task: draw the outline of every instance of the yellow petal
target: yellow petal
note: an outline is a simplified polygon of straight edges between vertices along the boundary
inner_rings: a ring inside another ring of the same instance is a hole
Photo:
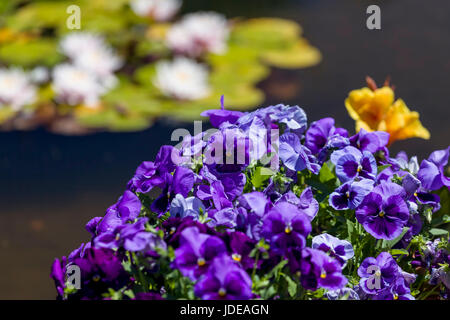
[[[349,114],[356,121],[356,129],[358,132],[361,127],[369,131],[377,130],[379,124],[384,118],[387,111],[392,104],[394,99],[394,93],[390,87],[383,87],[373,91],[366,87],[361,89],[351,91],[348,97],[345,101],[345,105]]]
[[[398,99],[392,106],[387,113],[385,121],[386,125],[386,130],[390,135],[390,145],[393,141],[416,137],[426,139],[430,139],[430,134],[428,130],[424,128],[419,119],[419,114],[414,111],[410,111],[402,99]]]

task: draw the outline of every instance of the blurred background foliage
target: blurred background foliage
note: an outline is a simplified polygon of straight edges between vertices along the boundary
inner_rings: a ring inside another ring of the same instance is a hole
[[[173,58],[174,54],[165,44],[165,35],[171,26],[170,22],[157,22],[151,19],[138,16],[130,9],[129,0],[80,0],[75,2],[81,8],[81,31],[101,34],[124,61],[124,65],[115,73],[119,80],[118,85],[103,96],[98,107],[89,109],[82,105],[68,106],[57,102],[51,86],[48,82],[40,86],[37,101],[23,110],[14,111],[6,107],[0,108],[0,126],[4,129],[28,129],[43,125],[53,131],[69,134],[84,133],[91,130],[132,131],[144,129],[149,126],[160,116],[185,121],[197,118],[202,111],[216,107],[221,95],[226,95],[226,108],[243,110],[255,107],[264,101],[265,94],[257,85],[270,74],[270,67],[287,68],[303,68],[315,65],[321,61],[321,53],[303,37],[301,25],[293,21],[276,18],[229,19],[230,30],[226,51],[221,54],[208,53],[196,59],[208,65],[211,93],[206,97],[196,100],[181,100],[165,96],[153,83],[156,61]],[[60,39],[72,31],[67,28],[66,21],[69,15],[65,11],[74,1],[43,1],[13,0],[0,2],[0,67],[21,67],[27,70],[42,66],[50,69],[65,60],[58,47]]]

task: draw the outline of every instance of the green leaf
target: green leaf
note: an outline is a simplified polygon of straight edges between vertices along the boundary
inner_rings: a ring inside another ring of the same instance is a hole
[[[259,188],[264,184],[264,182],[268,180],[274,173],[270,168],[262,167],[257,167],[255,170],[255,172],[252,177],[251,180],[254,187]]]
[[[400,235],[394,239],[392,240],[383,240],[382,248],[390,250],[394,245],[400,241],[409,229],[409,227],[403,227],[403,229]]]
[[[306,40],[303,39],[298,41],[295,45],[288,49],[278,50],[273,50],[266,52],[262,52],[262,57],[263,61],[270,65],[281,68],[303,68],[312,66],[318,64],[321,60],[321,53],[317,48],[310,46]]]
[[[449,234],[449,231],[447,230],[437,228],[433,228],[428,231],[434,236],[437,237],[441,236],[445,236]]]
[[[409,252],[407,250],[403,249],[393,249],[391,250],[390,251],[391,255],[409,255]]]
[[[380,174],[382,171],[391,166],[390,164],[385,164],[387,165],[382,165],[377,167],[377,174]]]
[[[18,65],[25,67],[29,67],[41,64],[48,66],[53,66],[62,60],[62,56],[58,53],[56,41],[45,39],[38,39],[25,42],[15,42],[4,44],[0,47],[0,60],[7,64]]]
[[[350,220],[347,219],[346,221],[347,227],[347,235],[348,233],[347,240],[351,242],[353,241],[356,230],[355,227],[355,223]]]
[[[325,183],[331,180],[335,179],[335,177],[334,173],[332,169],[328,163],[324,163],[319,173],[319,178],[320,182]]]
[[[297,289],[298,287],[296,282],[292,280],[292,278],[288,275],[284,275],[284,279],[285,279],[287,283],[287,287],[289,295],[292,297],[294,297],[297,293]]]

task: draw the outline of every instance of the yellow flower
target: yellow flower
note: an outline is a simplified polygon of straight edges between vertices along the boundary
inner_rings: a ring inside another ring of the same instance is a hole
[[[356,122],[356,133],[362,128],[368,131],[387,131],[390,135],[389,145],[395,141],[415,137],[426,139],[430,139],[430,134],[428,130],[423,127],[419,119],[419,114],[414,111],[410,111],[402,99],[397,99],[394,103],[394,90],[390,87],[386,85],[381,88],[371,88],[365,87],[361,89],[351,91],[348,97],[345,101],[345,105],[349,114]]]

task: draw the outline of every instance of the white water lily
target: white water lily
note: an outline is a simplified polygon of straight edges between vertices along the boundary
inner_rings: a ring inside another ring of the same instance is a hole
[[[107,78],[111,76],[111,74],[122,66],[122,61],[116,54],[112,48],[106,43],[102,37],[95,34],[84,32],[76,32],[68,35],[61,41],[60,46],[63,53],[70,58],[73,64],[88,71],[93,73],[101,78]]]
[[[83,104],[90,107],[94,107],[98,104],[100,96],[104,94],[107,90],[107,89],[98,79],[95,75],[82,68],[69,64],[62,64],[55,67],[53,71],[53,80],[52,87],[56,94],[58,101],[74,106],[74,105]]]
[[[9,106],[15,110],[19,110],[25,106],[33,103],[36,99],[36,87],[32,83],[30,76],[22,70],[13,68],[9,69],[2,68],[4,69],[0,69],[0,108],[2,107]]]
[[[178,0],[132,0],[130,3],[131,8],[135,14],[144,17],[150,17],[158,21],[166,21],[173,17],[177,12],[181,6],[182,1]]]
[[[198,56],[204,53],[209,52],[220,54],[226,50],[226,44],[229,34],[229,27],[226,18],[222,15],[211,12],[201,12],[197,13],[187,14],[181,21],[173,26],[168,32],[166,40],[167,46],[179,53],[188,55],[194,57]]]
[[[161,62],[156,65],[156,78],[154,79],[154,83],[161,91],[164,94],[171,97],[183,100],[195,100],[203,98],[209,95],[210,89],[208,82],[208,71],[206,66],[198,63],[190,59],[182,57],[178,57],[172,62]]]

